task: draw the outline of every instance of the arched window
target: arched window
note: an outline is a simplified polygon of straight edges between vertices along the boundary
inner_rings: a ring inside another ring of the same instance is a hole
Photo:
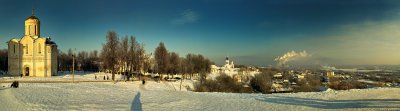
[[[25,47],[26,48],[26,52],[24,53],[28,54],[29,49],[28,51],[29,48],[27,43]]]
[[[38,51],[40,55],[42,51],[40,50],[42,50],[41,45],[39,42]]]
[[[16,47],[15,43],[13,49],[14,51],[14,55],[15,53]]]

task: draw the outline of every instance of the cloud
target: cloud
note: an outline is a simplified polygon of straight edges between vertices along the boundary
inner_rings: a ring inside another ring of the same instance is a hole
[[[172,24],[182,25],[184,24],[191,23],[195,22],[199,20],[199,14],[196,12],[190,9],[188,9],[186,10],[181,13],[180,12],[180,16],[176,18],[175,18],[172,20],[171,21]]]

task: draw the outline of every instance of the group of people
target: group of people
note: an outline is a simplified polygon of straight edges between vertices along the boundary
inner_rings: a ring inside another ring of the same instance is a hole
[[[109,76],[107,75],[108,76],[103,76],[103,80],[109,80]],[[144,77],[142,80],[142,84],[144,85],[145,83]],[[97,75],[95,75],[95,80],[97,80]],[[129,76],[128,77],[129,79]]]
[[[103,80],[109,80],[109,76],[107,75],[108,76],[103,76]],[[97,80],[97,75],[95,75],[95,80]]]

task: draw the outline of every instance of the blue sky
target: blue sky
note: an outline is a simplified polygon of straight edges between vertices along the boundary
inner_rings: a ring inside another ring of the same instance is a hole
[[[36,16],[41,20],[41,36],[50,37],[56,42],[61,50],[65,51],[70,48],[77,48],[77,50],[101,50],[101,44],[105,42],[105,36],[108,30],[116,31],[120,36],[135,35],[138,41],[144,43],[147,53],[152,53],[160,41],[164,42],[168,50],[176,52],[183,56],[189,53],[198,53],[206,56],[218,64],[222,64],[226,55],[239,64],[264,66],[276,64],[275,58],[289,51],[306,51],[312,55],[309,60],[316,64],[330,65],[341,64],[400,64],[400,3],[396,0],[67,0],[1,0],[0,5],[0,41],[3,43],[0,48],[8,47],[5,42],[14,37],[20,39],[23,35],[23,24],[26,17],[30,16],[32,7],[36,9]]]

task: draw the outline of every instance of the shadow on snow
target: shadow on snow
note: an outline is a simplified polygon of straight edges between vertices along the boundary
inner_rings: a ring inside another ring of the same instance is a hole
[[[271,97],[257,98],[257,100],[265,102],[275,103],[277,104],[290,105],[305,106],[314,108],[329,109],[336,109],[357,108],[400,108],[400,99],[369,99],[349,100],[333,100],[315,99],[305,98],[291,97],[273,96],[275,97]]]
[[[134,99],[131,106],[131,111],[142,111],[142,107],[141,103],[140,98],[141,93],[139,91],[134,98]]]

